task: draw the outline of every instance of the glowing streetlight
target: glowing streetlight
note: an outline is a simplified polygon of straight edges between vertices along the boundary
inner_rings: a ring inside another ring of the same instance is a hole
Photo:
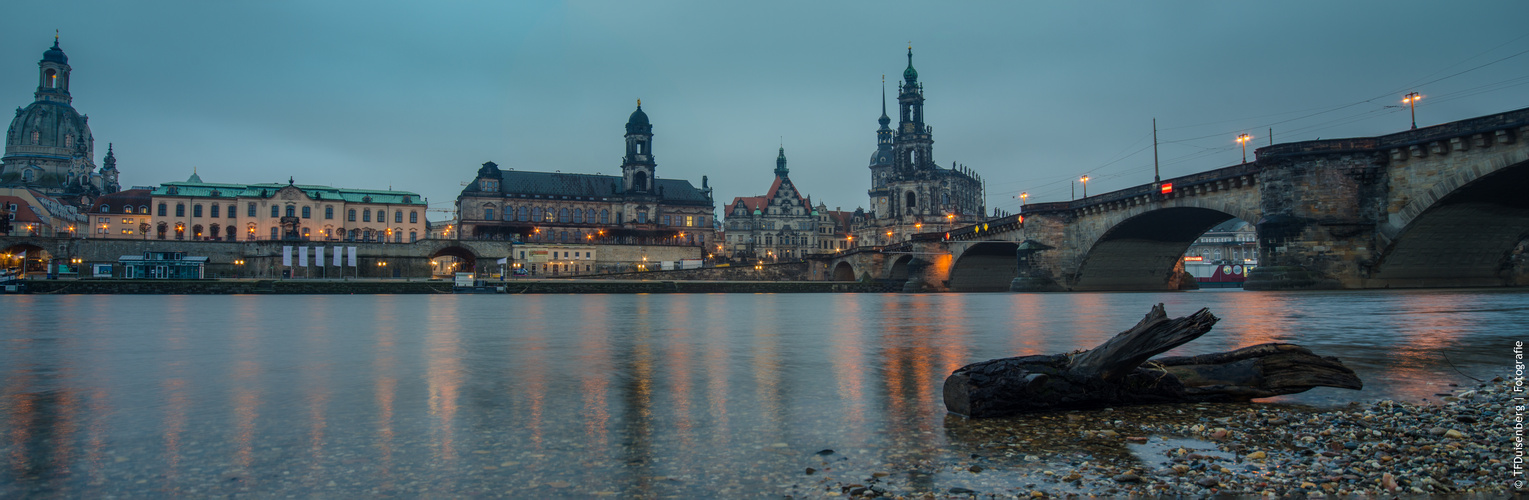
[[[1028,197],[1028,193],[1026,192],[1022,192],[1019,196],[1022,202],[1022,206],[1026,204],[1027,202]]]
[[[1404,96],[1403,103],[1408,104],[1411,111],[1411,129],[1416,129],[1415,106],[1418,101],[1423,97],[1416,92],[1410,92]]]
[[[1241,145],[1243,158],[1242,163],[1246,164],[1246,144],[1253,138],[1250,134],[1243,133],[1236,137],[1236,141]]]
[[[1086,184],[1090,178],[1088,175],[1083,175],[1080,179],[1082,184],[1083,198],[1087,198],[1086,189]]]

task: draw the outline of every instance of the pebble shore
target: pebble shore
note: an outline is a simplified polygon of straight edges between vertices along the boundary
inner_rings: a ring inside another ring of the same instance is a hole
[[[1515,487],[1512,473],[1514,412],[1508,381],[1498,378],[1474,388],[1462,388],[1438,396],[1439,402],[1380,401],[1327,409],[1277,404],[1183,404],[1032,415],[1004,419],[970,420],[950,416],[945,429],[954,452],[885,457],[883,463],[860,463],[853,455],[824,450],[805,460],[801,482],[787,487],[786,498],[854,497],[869,498],[1012,498],[1167,497],[1409,498],[1414,497],[1489,498],[1524,497],[1529,490]]]

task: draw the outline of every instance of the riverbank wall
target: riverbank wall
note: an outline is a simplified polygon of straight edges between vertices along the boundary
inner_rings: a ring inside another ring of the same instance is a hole
[[[426,294],[455,293],[451,282],[441,281],[371,280],[114,280],[28,280],[24,282],[25,292],[35,294]],[[769,281],[606,280],[516,280],[504,282],[488,282],[478,290],[512,294],[631,293],[884,293],[901,291],[900,284],[879,282]]]

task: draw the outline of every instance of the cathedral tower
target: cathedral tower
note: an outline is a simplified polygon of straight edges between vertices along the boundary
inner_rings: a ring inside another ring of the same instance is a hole
[[[115,167],[109,179],[96,171],[93,159],[93,138],[86,117],[72,107],[72,97],[69,91],[72,70],[56,36],[53,46],[46,50],[38,64],[38,85],[34,94],[34,102],[24,108],[18,108],[6,134],[4,155],[0,159],[0,184],[22,185],[85,206],[96,196],[117,191]]]

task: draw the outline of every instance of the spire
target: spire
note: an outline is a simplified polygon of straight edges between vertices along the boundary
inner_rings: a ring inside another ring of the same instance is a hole
[[[903,74],[906,84],[911,85],[916,84],[918,74],[912,64],[912,55],[911,42],[910,42],[907,55],[908,59],[908,65]]]
[[[888,129],[888,126],[891,120],[887,114],[885,83],[885,75],[882,75],[882,114],[878,120],[883,130]]]
[[[103,171],[115,170],[116,161],[111,142],[108,146],[108,151],[103,161]]]
[[[777,162],[777,166],[775,170],[776,177],[785,177],[788,175],[787,160],[784,154],[783,144],[779,149],[779,153],[776,162]]]

